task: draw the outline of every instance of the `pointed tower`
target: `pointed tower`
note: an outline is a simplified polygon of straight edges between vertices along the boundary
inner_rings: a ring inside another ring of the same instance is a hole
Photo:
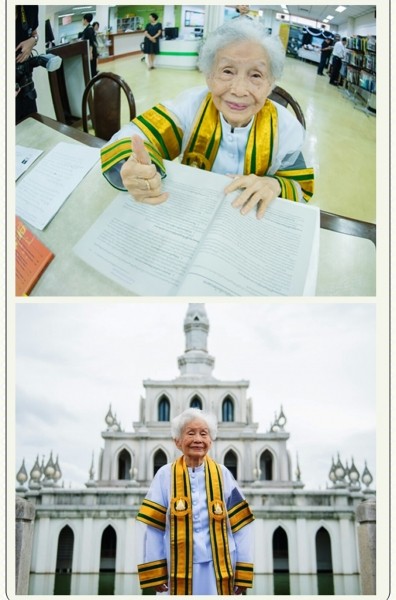
[[[214,357],[208,354],[207,347],[207,341],[209,330],[209,322],[204,304],[190,303],[184,321],[185,343],[185,350],[184,354],[178,357],[178,365],[181,377],[192,377],[197,376],[212,377],[212,373],[215,361]]]

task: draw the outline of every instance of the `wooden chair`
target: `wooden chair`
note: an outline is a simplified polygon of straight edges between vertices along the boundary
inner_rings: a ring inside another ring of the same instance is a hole
[[[95,136],[107,141],[121,128],[121,90],[125,93],[128,103],[130,120],[136,117],[136,108],[133,94],[128,84],[119,76],[110,72],[100,72],[95,77],[90,80],[83,93],[82,106],[82,122],[84,132],[88,132],[88,121],[91,120]],[[87,114],[87,104],[89,108],[90,115]]]
[[[289,106],[292,108],[299,122],[303,125],[304,129],[306,128],[305,118],[302,110],[299,104],[287,91],[280,87],[276,86],[269,95],[269,99],[274,101],[278,103],[287,108]]]

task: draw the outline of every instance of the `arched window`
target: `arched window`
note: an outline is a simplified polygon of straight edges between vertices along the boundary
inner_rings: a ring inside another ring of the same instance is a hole
[[[260,468],[261,472],[260,479],[265,481],[269,481],[273,480],[273,456],[269,450],[265,450],[261,455],[260,460]]]
[[[316,559],[317,571],[318,591],[318,595],[334,595],[334,586],[332,561],[331,542],[328,531],[322,526],[317,532],[315,537]]]
[[[73,558],[74,538],[74,534],[71,528],[66,525],[60,532],[58,539],[57,555],[55,572],[54,589],[53,595],[70,595],[71,591],[72,562]]]
[[[289,559],[288,554],[288,542],[287,535],[284,529],[279,526],[274,532],[272,542],[274,573],[274,595],[290,595]]]
[[[154,456],[153,475],[155,475],[160,468],[166,464],[167,464],[167,458],[165,453],[161,450],[157,450]]]
[[[229,470],[231,472],[235,479],[237,479],[237,456],[233,450],[229,450],[226,454],[224,458],[224,464]]]
[[[222,406],[222,421],[225,422],[233,422],[234,420],[234,404],[232,398],[228,395],[224,400]]]
[[[100,558],[99,574],[98,595],[114,595],[114,591],[116,558],[116,552],[117,538],[116,533],[113,527],[109,525],[103,532],[101,541]]]
[[[131,480],[131,456],[129,452],[124,448],[120,453],[118,457],[118,480]]]
[[[192,408],[196,408],[202,410],[202,402],[199,396],[195,395],[192,399],[190,403],[190,407]]]
[[[164,394],[159,401],[158,410],[158,421],[163,422],[170,421],[170,403],[168,399]]]

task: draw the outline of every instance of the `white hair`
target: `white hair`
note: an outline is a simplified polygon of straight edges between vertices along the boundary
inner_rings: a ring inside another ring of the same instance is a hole
[[[198,64],[199,68],[206,76],[210,75],[215,64],[217,52],[225,47],[234,43],[246,41],[260,44],[266,52],[269,58],[270,76],[275,81],[281,79],[285,61],[285,49],[279,37],[268,34],[266,28],[261,24],[249,19],[237,19],[228,21],[212,32],[208,36],[201,47]]]
[[[180,438],[185,427],[193,420],[198,419],[205,421],[208,427],[210,436],[212,440],[215,440],[217,433],[217,420],[214,414],[208,413],[196,408],[188,408],[171,421],[171,433],[173,439],[180,439]]]

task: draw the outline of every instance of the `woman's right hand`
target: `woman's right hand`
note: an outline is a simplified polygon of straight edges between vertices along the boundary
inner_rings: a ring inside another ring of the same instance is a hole
[[[155,588],[157,592],[161,592],[160,593],[168,591],[168,586],[165,584],[161,584],[163,585],[158,586]]]
[[[136,201],[154,205],[159,204],[167,200],[170,194],[163,193],[161,189],[161,178],[155,166],[151,161],[149,154],[144,146],[143,141],[138,135],[132,135],[132,144],[133,150],[130,156],[121,168],[121,177],[124,185],[130,194]]]

